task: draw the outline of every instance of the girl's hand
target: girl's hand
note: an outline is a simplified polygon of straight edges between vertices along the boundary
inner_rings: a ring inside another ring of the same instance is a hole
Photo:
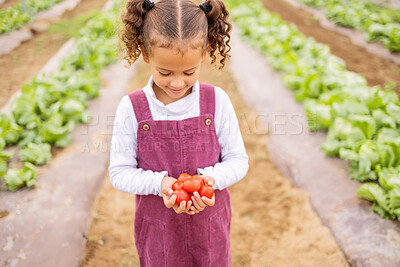
[[[192,197],[193,205],[191,208],[192,211],[196,213],[198,213],[202,211],[208,206],[214,206],[215,204],[215,193],[211,199],[209,199],[206,197],[205,196],[201,197],[198,192],[194,192]]]
[[[203,177],[204,184],[209,184],[207,185],[213,186],[215,183],[215,179],[209,176],[201,175],[202,179]]]
[[[186,204],[186,201],[182,201],[179,206],[176,204],[175,204],[172,206],[174,210],[177,214],[186,213],[190,215],[194,215],[196,213],[190,209],[194,206],[192,206],[192,202],[190,199]]]
[[[166,176],[162,179],[161,186],[161,190],[163,198],[164,203],[167,208],[171,208],[172,207],[177,214],[183,213],[183,212],[187,213],[191,215],[195,214],[195,212],[190,210],[191,209],[192,201],[189,200],[186,204],[186,201],[182,201],[179,206],[175,204],[176,199],[176,195],[173,194],[172,184],[177,180],[176,178]]]
[[[161,190],[163,198],[164,203],[167,208],[171,208],[175,204],[176,196],[172,194],[173,192],[172,186],[173,184],[177,179],[176,179],[172,177],[165,176],[162,180],[161,183]]]
[[[214,206],[215,204],[215,193],[211,199],[210,199],[206,197],[201,197],[198,192],[194,192],[192,197],[193,205],[191,209],[193,212],[198,213],[202,211],[208,206]],[[214,185],[215,181],[212,177],[208,176],[201,175],[205,184],[212,186]]]

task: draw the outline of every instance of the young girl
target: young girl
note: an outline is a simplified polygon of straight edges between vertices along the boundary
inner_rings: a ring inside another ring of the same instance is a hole
[[[216,60],[216,54],[221,56],[220,63],[222,69],[228,56],[231,25],[228,21],[228,12],[222,0],[210,0],[198,5],[189,0],[161,0],[154,3],[148,0],[128,0],[123,18],[124,26],[121,36],[126,52],[125,57],[130,65],[142,55],[145,62],[150,65],[152,75],[144,88],[123,97],[116,111],[112,140],[109,171],[111,183],[116,189],[136,195],[135,226],[135,241],[142,266],[230,266],[230,223],[231,219],[230,196],[227,188],[244,177],[248,169],[248,157],[246,153],[235,113],[229,97],[221,88],[198,82],[201,64],[209,53],[213,64]],[[200,174],[205,182],[214,187],[215,191],[212,199],[200,197],[197,191],[187,203],[183,201],[179,206],[175,204],[176,197],[173,193],[172,185],[181,173]]]

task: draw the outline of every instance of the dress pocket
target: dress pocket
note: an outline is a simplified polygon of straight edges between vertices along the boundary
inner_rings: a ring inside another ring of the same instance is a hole
[[[137,244],[137,248],[140,260],[140,266],[149,267],[153,267],[166,266],[166,257],[165,234],[165,224],[159,221],[149,220],[145,219],[142,224],[142,228],[139,235]]]
[[[230,266],[231,261],[230,258],[230,215],[225,207],[212,214],[209,218],[209,236],[210,258],[210,266],[215,267],[220,267]]]

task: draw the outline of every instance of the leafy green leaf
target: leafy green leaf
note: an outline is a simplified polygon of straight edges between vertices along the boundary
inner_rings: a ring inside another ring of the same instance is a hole
[[[395,187],[399,187],[400,189],[400,171],[398,167],[396,168],[378,168],[379,183],[384,189],[389,191],[395,188]]]
[[[355,126],[361,129],[367,139],[372,139],[373,135],[375,134],[376,128],[376,123],[374,119],[370,116],[366,115],[351,115],[348,120]]]
[[[357,181],[362,182],[373,180],[377,180],[377,176],[374,170],[369,170],[370,166],[370,162],[368,161],[362,161],[358,162],[356,161],[352,161],[350,167],[350,174],[351,178]]]
[[[25,162],[23,168],[21,169],[9,169],[5,175],[4,178],[5,184],[8,188],[9,190],[14,191],[24,186],[30,187],[36,184],[36,167],[32,164],[28,162]]]
[[[393,103],[389,103],[386,107],[386,111],[396,122],[400,124],[400,106],[397,105]]]
[[[322,144],[321,148],[324,152],[326,155],[333,156],[339,156],[339,152],[340,150],[343,146],[343,142],[340,141],[335,139],[328,139]]]
[[[30,162],[36,165],[40,165],[48,163],[51,159],[52,155],[51,154],[51,146],[47,143],[37,144],[33,143],[29,143],[26,148],[20,150],[19,154],[20,160]]]
[[[377,203],[373,203],[372,207],[372,211],[376,213],[380,216],[385,219],[395,219],[395,215],[393,215],[391,214],[382,207]]]
[[[342,159],[353,161],[358,161],[358,154],[352,150],[350,149],[341,148],[339,151],[339,157]]]
[[[8,144],[13,144],[17,143],[20,137],[22,131],[22,127],[16,124],[11,116],[7,114],[0,114],[0,138],[3,138],[7,145]]]
[[[4,139],[0,137],[0,151],[4,150],[5,146],[6,148],[6,143]]]
[[[332,103],[332,108],[333,116],[338,117],[343,117],[345,118],[350,116],[351,115],[367,115],[369,114],[369,110],[367,106],[357,100],[353,99],[347,99],[342,102],[336,102]]]
[[[337,117],[334,121],[333,125],[329,128],[328,133],[328,138],[330,139],[332,138],[345,141],[349,141],[350,142],[356,146],[359,145],[362,141],[366,140],[366,137],[363,131],[358,127],[351,122],[343,118],[339,117]]]
[[[357,196],[361,197],[373,202],[384,202],[386,194],[384,190],[377,184],[373,183],[363,183],[359,188],[357,192]]]
[[[389,195],[390,205],[391,209],[399,209],[400,207],[400,187],[396,187],[389,191]]]
[[[384,111],[381,109],[376,109],[372,111],[372,115],[375,121],[376,121],[377,127],[385,127],[396,128],[396,124],[395,120]]]
[[[10,150],[11,151],[0,151],[0,159],[8,160],[12,158],[14,155],[14,151]]]
[[[1,159],[0,160],[0,178],[3,177],[7,170],[7,164],[5,160]]]
[[[308,120],[308,124],[309,128],[310,131],[314,131],[326,129],[332,124],[333,120],[332,116],[331,115],[331,109],[329,105],[319,104],[314,100],[307,100],[304,104],[304,106]]]
[[[374,183],[364,183],[364,184],[360,186],[357,192],[357,196],[359,196],[366,199],[378,204],[380,208],[376,207],[372,209],[382,216],[389,216],[390,218],[394,218],[394,216],[390,215],[389,198],[389,196],[385,190],[383,189],[378,185]],[[381,209],[384,209],[382,210],[386,213],[383,213]]]

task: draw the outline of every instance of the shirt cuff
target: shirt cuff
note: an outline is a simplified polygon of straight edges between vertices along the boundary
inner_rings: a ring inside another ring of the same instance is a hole
[[[161,171],[163,172],[158,172],[154,173],[156,174],[157,185],[156,190],[157,195],[162,197],[161,185],[162,179],[166,176],[168,176],[168,172],[166,171]]]
[[[200,168],[197,169],[197,174],[200,175],[204,175],[204,169]]]
[[[219,186],[217,177],[216,177],[214,172],[211,170],[212,171],[208,171],[205,169],[209,168],[210,170],[210,167],[206,167],[208,168],[200,168],[197,169],[197,173],[200,175],[210,176],[211,177],[215,180],[215,184],[213,186],[214,190],[215,189],[221,190],[220,186]]]

